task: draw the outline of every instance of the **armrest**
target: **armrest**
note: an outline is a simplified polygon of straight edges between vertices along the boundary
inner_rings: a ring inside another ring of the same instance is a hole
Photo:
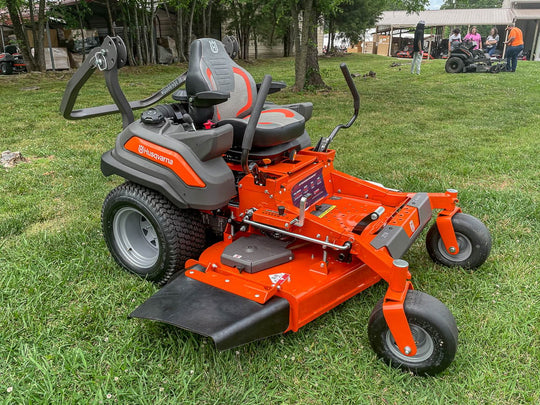
[[[204,108],[213,106],[222,103],[226,101],[230,98],[230,92],[210,91],[204,91],[195,94],[195,96],[190,97],[191,104],[195,107],[199,107]]]
[[[282,89],[287,87],[286,83],[282,81],[272,81],[268,94],[272,94],[281,91]],[[261,83],[257,83],[257,92],[259,92],[260,91]]]

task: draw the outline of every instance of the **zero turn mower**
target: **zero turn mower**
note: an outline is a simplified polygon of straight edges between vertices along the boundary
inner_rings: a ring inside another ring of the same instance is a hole
[[[328,147],[340,129],[351,127],[359,112],[359,96],[345,63],[340,67],[354,99],[354,114],[348,123],[339,125],[312,147],[304,124],[312,115],[312,103],[276,105],[266,101],[266,95],[285,87],[267,76],[259,87],[248,73],[228,56],[221,42],[213,39],[197,39],[191,44],[189,70],[147,99],[128,102],[119,86],[117,72],[126,62],[126,49],[120,37],[107,37],[101,47],[95,48],[69,82],[60,109],[66,119],[80,119],[121,112],[124,128],[117,138],[115,147],[102,155],[101,169],[105,176],[116,174],[127,180],[109,193],[102,207],[102,224],[105,240],[113,258],[128,271],[164,287],[137,308],[129,316],[160,321],[212,338],[220,351],[277,334],[294,331],[383,279],[389,285],[386,294],[376,305],[368,321],[369,340],[374,351],[390,365],[421,375],[433,375],[446,369],[456,354],[458,335],[455,319],[445,305],[435,298],[413,289],[408,263],[401,258],[432,218],[432,211],[438,211],[435,222],[427,234],[427,251],[433,260],[444,265],[474,269],[486,261],[492,244],[489,232],[479,220],[460,211],[457,191],[450,189],[440,193],[412,193],[397,191],[338,171],[334,166],[335,151]],[[102,71],[115,104],[73,110],[80,88],[97,68]],[[171,93],[175,102],[147,108]],[[139,120],[134,118],[133,109],[146,108]]]

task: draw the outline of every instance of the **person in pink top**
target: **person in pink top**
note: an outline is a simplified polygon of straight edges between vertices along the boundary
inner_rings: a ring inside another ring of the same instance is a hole
[[[475,43],[476,44],[474,48],[475,49],[482,49],[482,43],[481,36],[477,31],[477,30],[476,26],[473,26],[468,34],[464,37],[463,41],[471,41]]]

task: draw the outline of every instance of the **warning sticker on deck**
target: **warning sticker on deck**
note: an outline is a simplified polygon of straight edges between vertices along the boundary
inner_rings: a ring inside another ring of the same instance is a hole
[[[290,281],[290,275],[287,273],[278,273],[269,275],[272,284],[282,285],[281,284],[288,280]]]
[[[310,213],[320,218],[322,218],[334,209],[336,208],[336,205],[322,204],[316,207],[318,208]]]

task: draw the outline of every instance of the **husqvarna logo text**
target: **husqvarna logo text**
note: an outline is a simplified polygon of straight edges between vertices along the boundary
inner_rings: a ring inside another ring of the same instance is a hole
[[[209,43],[210,49],[212,53],[218,53],[218,47],[216,41],[209,41]]]
[[[155,160],[166,163],[172,166],[173,164],[173,160],[152,151],[142,145],[138,145],[138,151],[140,155],[145,155]]]

